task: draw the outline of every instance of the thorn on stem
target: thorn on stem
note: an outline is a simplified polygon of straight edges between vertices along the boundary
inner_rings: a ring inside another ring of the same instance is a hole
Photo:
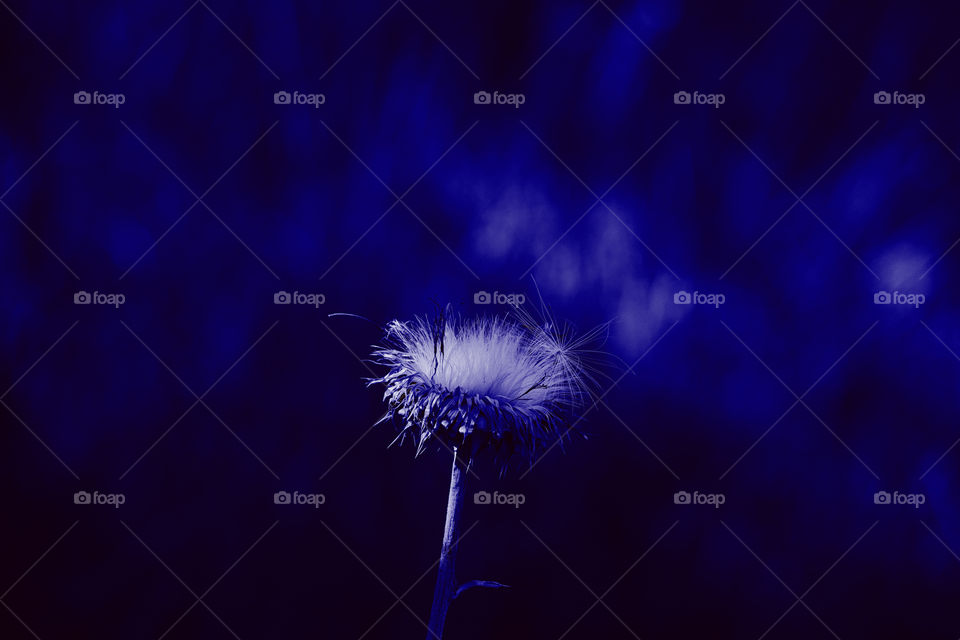
[[[510,588],[510,585],[506,585],[495,581],[477,580],[473,580],[466,582],[459,586],[454,594],[453,599],[457,598],[465,591],[474,587],[497,588]]]

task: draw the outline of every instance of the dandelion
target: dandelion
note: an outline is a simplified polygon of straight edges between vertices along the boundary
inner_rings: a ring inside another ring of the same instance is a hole
[[[572,410],[583,404],[591,379],[588,362],[591,352],[584,347],[599,335],[595,331],[576,339],[568,329],[559,330],[550,322],[539,325],[529,313],[515,309],[511,316],[464,319],[447,309],[428,317],[407,322],[393,321],[387,326],[386,345],[373,351],[374,361],[388,369],[385,375],[368,383],[384,385],[387,410],[380,422],[393,421],[400,431],[395,441],[414,440],[418,456],[433,443],[454,453],[438,577],[430,619],[428,637],[440,638],[450,601],[470,586],[505,586],[495,582],[472,581],[455,590],[454,565],[459,516],[465,492],[466,473],[479,453],[491,450],[503,471],[514,453],[532,462],[536,452],[568,438]]]

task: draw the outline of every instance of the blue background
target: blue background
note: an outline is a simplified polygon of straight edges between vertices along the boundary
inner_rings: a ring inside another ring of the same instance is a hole
[[[523,507],[466,504],[458,575],[509,583],[511,590],[472,590],[452,605],[447,638],[561,638],[583,638],[903,638],[956,638],[960,557],[958,384],[960,380],[960,250],[949,252],[960,235],[957,14],[946,3],[708,2],[229,3],[5,2],[0,11],[0,201],[0,367],[3,501],[0,638],[423,637],[442,529],[450,460],[443,450],[415,459],[410,448],[389,448],[390,428],[371,426],[384,410],[364,359],[389,319],[406,319],[448,302],[465,314],[503,312],[472,303],[476,291],[521,292],[584,331],[612,320],[605,349],[617,358],[595,391],[604,400],[577,427],[588,436],[501,477],[481,460],[467,490],[525,494]],[[320,509],[272,503],[280,490],[325,494]],[[325,294],[323,307],[274,305],[279,290]],[[673,304],[679,290],[725,294],[720,308]],[[123,293],[123,307],[74,305],[77,291]],[[72,503],[80,490],[125,494],[122,508]],[[873,304],[880,290],[924,294],[922,307]],[[275,91],[325,94],[322,107],[274,104]],[[525,94],[522,107],[474,104],[475,91]],[[873,504],[876,491],[924,494],[922,507]],[[76,91],[124,94],[121,107],[73,104]],[[922,107],[874,104],[877,91],[924,94]],[[724,494],[722,507],[674,504],[677,491]],[[677,91],[724,94],[721,107],[675,104]]]

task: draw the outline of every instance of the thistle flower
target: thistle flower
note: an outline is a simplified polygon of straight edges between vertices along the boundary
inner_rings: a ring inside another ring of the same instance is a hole
[[[381,421],[393,420],[400,429],[399,441],[412,437],[420,454],[432,437],[473,457],[480,450],[490,448],[504,463],[515,451],[531,460],[538,449],[566,436],[571,410],[583,403],[588,377],[582,347],[594,334],[574,341],[567,331],[554,331],[550,323],[540,327],[528,313],[517,310],[512,317],[464,319],[445,310],[430,318],[418,318],[411,322],[392,321],[387,328],[387,346],[374,351],[375,361],[389,369],[384,376],[371,380],[369,384],[384,384],[387,410]]]
[[[374,361],[388,369],[384,376],[367,381],[371,384],[384,384],[387,410],[380,422],[391,420],[399,427],[401,443],[410,436],[417,444],[418,456],[433,438],[453,451],[453,462],[439,566],[427,638],[440,640],[450,601],[469,587],[505,587],[494,581],[472,580],[456,588],[454,570],[460,515],[466,483],[466,471],[479,451],[491,449],[503,467],[515,451],[532,461],[536,450],[566,437],[572,409],[582,404],[591,380],[586,361],[593,352],[583,347],[598,336],[599,329],[575,340],[567,329],[557,331],[551,321],[540,326],[531,315],[516,307],[512,316],[464,320],[447,309],[430,318],[418,318],[410,322],[393,321],[387,326],[386,346],[374,350]]]

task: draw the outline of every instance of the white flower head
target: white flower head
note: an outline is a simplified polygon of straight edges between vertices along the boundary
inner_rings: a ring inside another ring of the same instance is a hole
[[[387,326],[386,346],[374,351],[375,362],[389,368],[386,374],[369,382],[384,385],[388,409],[382,421],[393,419],[400,429],[400,441],[411,435],[418,443],[418,454],[433,436],[472,455],[488,446],[504,460],[516,451],[531,458],[535,450],[567,435],[572,411],[583,404],[590,379],[585,367],[583,344],[597,336],[595,332],[574,341],[567,331],[555,331],[552,324],[538,325],[529,313],[516,310],[512,315],[463,319],[447,309],[429,318],[417,318],[410,322],[393,321]]]

